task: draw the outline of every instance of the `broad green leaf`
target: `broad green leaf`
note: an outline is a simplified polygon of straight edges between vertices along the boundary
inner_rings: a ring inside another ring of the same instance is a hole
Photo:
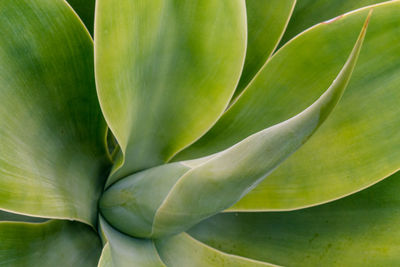
[[[83,22],[90,33],[91,34],[93,34],[94,23],[95,7],[96,0],[66,0],[71,6],[79,16]]]
[[[301,32],[306,29],[310,27],[323,21],[326,21],[348,12],[370,5],[389,1],[387,0],[333,0],[297,0],[296,6],[295,6],[292,17],[288,25],[283,37],[280,45],[282,45]]]
[[[100,202],[100,208],[103,215],[117,228],[123,232],[138,237],[158,237],[183,231],[204,219],[221,211],[233,205],[260,182],[275,168],[290,155],[306,142],[309,138],[326,119],[340,99],[349,81],[362,45],[368,23],[368,17],[351,54],[338,75],[330,87],[316,102],[299,114],[288,120],[259,132],[249,137],[229,148],[212,156],[192,161],[168,164],[137,173],[122,180],[113,185],[104,193]]]
[[[237,88],[235,92],[235,96],[239,95],[261,68],[277,46],[286,28],[296,2],[296,0],[270,0],[266,1],[254,0],[246,0],[246,4],[248,40],[247,46],[246,57],[241,78]]]
[[[0,187],[0,208],[18,213],[49,218],[68,218],[94,224],[97,214],[97,200],[102,189],[107,163],[104,141],[106,128],[97,99],[94,79],[93,60],[93,45],[90,37],[77,17],[64,1],[44,0],[1,0],[0,5]]]
[[[208,0],[179,1],[175,0],[155,0],[151,1],[131,0],[112,1],[108,0],[97,0],[95,39],[96,77],[98,94],[105,117],[122,150],[113,171],[117,170],[125,160],[123,167],[108,181],[108,185],[120,178],[137,171],[164,163],[180,150],[196,140],[211,127],[226,108],[238,82],[245,56],[246,38],[245,0],[218,1]]]
[[[196,240],[184,233],[164,239],[155,241],[156,245],[161,257],[168,267],[217,267],[257,267],[276,266],[262,262],[224,253],[208,246]]]
[[[36,217],[31,217],[13,213],[8,212],[0,210],[0,222],[3,221],[13,221],[32,222],[45,222],[46,220],[47,219]]]
[[[293,155],[256,188],[230,210],[262,210],[298,208],[332,200],[364,188],[397,171],[400,165],[400,150],[396,149],[400,144],[400,132],[396,129],[400,122],[398,111],[400,76],[400,2],[396,1],[375,6],[365,43],[350,84],[337,108],[310,141]],[[341,67],[356,37],[356,33],[369,9],[361,9],[329,23],[322,23],[298,36],[278,51],[259,74],[239,100],[223,115],[218,123],[201,139],[178,156],[174,161],[197,157],[217,152],[266,127],[287,119],[306,107],[330,84]]]
[[[375,185],[363,191],[328,204],[296,211],[284,212],[242,213],[227,213],[216,216],[202,223],[189,231],[191,235],[205,243],[225,252],[285,266],[397,266],[400,261],[400,232],[398,226],[400,222],[399,208],[400,204],[400,172]]]
[[[100,226],[102,233],[106,237],[107,241],[106,247],[109,246],[109,251],[105,251],[107,259],[102,260],[108,262],[108,266],[125,267],[137,266],[144,267],[166,267],[159,256],[153,240],[145,239],[137,239],[123,234],[112,228],[104,219],[100,217]]]
[[[101,243],[95,232],[90,227],[80,223],[74,222],[52,220],[44,223],[1,222],[0,223],[0,266],[29,266],[52,267],[57,266],[61,267],[80,266],[96,266],[101,250]]]

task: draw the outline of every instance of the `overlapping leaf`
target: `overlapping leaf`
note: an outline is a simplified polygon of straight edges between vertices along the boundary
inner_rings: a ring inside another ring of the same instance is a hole
[[[310,141],[290,158],[255,189],[242,199],[232,210],[255,210],[288,209],[303,207],[331,200],[361,189],[395,172],[400,165],[400,151],[396,147],[400,145],[400,136],[396,126],[399,122],[398,109],[400,77],[398,63],[400,59],[399,22],[400,1],[395,1],[375,6],[371,24],[359,62],[347,92],[338,106],[327,122]],[[176,160],[192,158],[217,152],[254,133],[266,126],[273,125],[288,118],[311,103],[332,80],[343,63],[355,37],[357,30],[369,9],[362,9],[328,23],[322,23],[295,38],[275,54],[241,97],[222,117],[218,123],[200,140],[177,156]]]
[[[97,87],[101,105],[107,121],[122,150],[117,161],[114,171],[125,161],[122,168],[109,180],[108,185],[127,174],[163,163],[179,151],[197,139],[212,126],[227,106],[237,84],[244,61],[246,42],[246,17],[244,0],[221,1],[208,0],[182,1],[171,0],[141,1],[123,1],[97,0],[95,40],[96,68]]]
[[[137,266],[144,267],[166,267],[159,256],[153,240],[137,239],[123,234],[112,228],[104,219],[100,218],[100,228],[104,237],[106,242],[107,242],[103,251],[102,261],[100,267],[110,266],[123,267]]]
[[[400,261],[400,232],[398,228],[400,221],[399,207],[400,203],[400,174],[398,173],[363,191],[343,199],[316,207],[290,212],[231,213],[218,215],[188,231],[191,235],[200,240],[227,253],[231,253],[284,266],[396,266]]]
[[[104,193],[100,202],[101,211],[107,220],[120,230],[133,236],[144,237],[158,237],[183,231],[198,222],[229,207],[235,203],[261,181],[284,160],[306,142],[309,138],[326,119],[340,99],[349,81],[362,45],[368,23],[368,18],[347,61],[340,72],[327,91],[312,105],[299,114],[288,120],[252,135],[235,145],[215,155],[197,160],[164,165],[138,173],[123,179],[111,187]]]
[[[247,24],[247,32],[248,38],[245,62],[239,84],[235,92],[235,96],[239,95],[261,68],[277,46],[285,30],[291,16],[296,0],[271,0],[267,1],[251,0],[246,0]]]
[[[64,1],[42,0],[2,0],[0,4],[0,193],[0,209],[46,217],[74,219],[94,224],[97,214],[97,200],[102,189],[105,168],[107,163],[104,139],[106,126],[100,111],[95,88],[93,64],[93,45],[90,37],[77,17]]]

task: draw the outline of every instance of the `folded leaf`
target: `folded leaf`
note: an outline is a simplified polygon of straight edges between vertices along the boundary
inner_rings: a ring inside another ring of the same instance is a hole
[[[101,250],[101,246],[100,241],[95,232],[89,227],[81,223],[52,220],[44,223],[0,222],[0,266],[41,266],[45,267],[64,266],[96,266]]]
[[[0,5],[0,169],[0,208],[25,214],[50,218],[67,218],[94,224],[97,216],[97,200],[102,189],[106,168],[108,164],[104,143],[106,127],[96,96],[93,65],[93,45],[89,35],[78,18],[64,1],[42,0],[1,0]]]
[[[125,235],[112,228],[104,219],[100,217],[100,226],[101,230],[108,242],[103,250],[103,253],[107,253],[102,260],[102,264],[101,267],[105,266],[128,267],[132,266],[149,267],[166,267],[160,258],[157,251],[153,240],[139,239],[134,238]]]
[[[217,267],[258,267],[275,266],[270,264],[224,253],[208,246],[196,240],[184,233],[172,237],[155,241],[157,249],[168,267]]]
[[[137,237],[158,237],[183,231],[204,219],[227,208],[235,203],[267,176],[270,172],[308,140],[308,139],[326,119],[340,99],[349,81],[362,45],[369,19],[369,16],[364,25],[357,41],[345,65],[327,91],[312,105],[299,114],[288,120],[252,135],[235,145],[221,152],[211,156],[192,161],[168,164],[153,168],[130,176],[118,182],[107,190],[103,195],[100,201],[100,209],[105,218],[121,231]]]
[[[285,30],[291,16],[296,0],[271,0],[267,1],[253,0],[246,0],[247,23],[248,39],[245,63],[240,81],[235,92],[235,96],[239,95],[261,68],[277,46]]]
[[[252,210],[293,209],[329,201],[362,189],[397,171],[400,165],[400,152],[396,147],[400,146],[400,132],[396,129],[400,122],[398,111],[400,77],[400,34],[399,36],[400,4],[398,0],[374,6],[374,12],[356,70],[342,100],[327,121],[308,143],[293,155],[256,188],[242,199],[232,210],[239,211]],[[322,23],[301,34],[279,50],[269,61],[240,98],[221,118],[217,124],[200,140],[177,156],[173,161],[195,158],[220,151],[234,144],[240,140],[266,127],[287,119],[312,103],[332,81],[341,67],[353,44],[356,37],[355,33],[362,23],[369,8],[359,10],[328,23]]]
[[[242,213],[232,213],[220,214],[202,223],[189,231],[191,235],[203,242],[225,252],[285,266],[396,266],[400,261],[400,232],[398,228],[400,221],[400,213],[398,212],[400,204],[400,172],[391,177],[361,192],[328,204],[296,211],[286,212]]]
[[[211,0],[195,0],[191,1],[163,0],[148,1],[136,0],[123,0],[119,1],[97,0],[95,40],[96,76],[98,94],[105,117],[121,148],[121,152],[114,167],[113,173],[123,164],[122,168],[108,180],[108,185],[120,178],[140,170],[164,163],[176,153],[196,140],[212,126],[227,106],[238,82],[244,61],[246,42],[246,17],[244,0],[219,1]]]

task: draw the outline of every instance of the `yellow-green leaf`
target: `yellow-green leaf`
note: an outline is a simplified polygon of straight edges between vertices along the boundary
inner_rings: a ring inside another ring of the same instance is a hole
[[[119,1],[97,0],[95,36],[96,77],[98,94],[105,117],[122,150],[113,171],[114,172],[123,164],[122,168],[110,178],[109,184],[131,173],[166,162],[176,153],[196,140],[212,126],[227,106],[238,82],[245,57],[246,37],[245,0],[216,1],[212,0],[194,0],[190,1],[164,0],[143,1],[139,0],[123,0]]]

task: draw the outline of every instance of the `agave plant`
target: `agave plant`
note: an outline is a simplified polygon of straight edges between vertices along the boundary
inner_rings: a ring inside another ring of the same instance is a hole
[[[400,232],[397,227],[400,220],[400,178],[396,173],[400,165],[400,1],[292,0],[99,0],[95,1],[65,0],[0,0],[0,266],[102,266],[174,267],[233,266],[394,266],[400,264]]]

